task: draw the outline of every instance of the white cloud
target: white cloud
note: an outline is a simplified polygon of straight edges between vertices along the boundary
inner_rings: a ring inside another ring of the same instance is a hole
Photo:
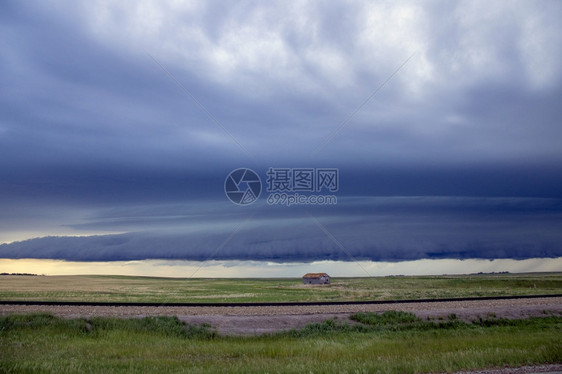
[[[328,88],[348,91],[352,88],[373,87],[377,82],[364,82],[360,75],[367,73],[382,81],[401,63],[415,51],[416,57],[392,83],[401,87],[401,95],[421,99],[429,90],[444,89],[444,95],[450,94],[446,86],[465,87],[489,80],[508,82],[522,68],[530,87],[546,87],[559,77],[561,35],[558,23],[554,18],[559,5],[547,2],[507,2],[468,1],[451,4],[404,1],[390,3],[352,2],[342,5],[341,18],[331,19],[327,10],[314,3],[302,2],[287,4],[283,2],[223,4],[220,8],[205,2],[163,2],[149,0],[134,3],[92,2],[80,9],[87,28],[103,43],[135,53],[150,52],[165,64],[201,74],[210,80],[226,86],[238,87],[238,91],[248,96],[270,94],[280,86],[288,87],[302,94],[315,94]],[[340,35],[329,34],[330,26],[343,28]]]
[[[560,66],[562,58],[562,34],[559,28],[551,26],[560,21],[552,19],[559,16],[562,10],[560,4],[550,10],[544,9],[540,12],[532,12],[523,22],[523,29],[519,45],[528,78],[533,88],[550,88],[560,80]]]

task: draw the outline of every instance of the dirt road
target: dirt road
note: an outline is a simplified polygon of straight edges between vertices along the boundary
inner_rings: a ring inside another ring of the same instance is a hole
[[[469,321],[479,317],[520,318],[532,316],[562,315],[562,297],[545,298],[494,300],[453,301],[424,303],[410,303],[339,305],[279,306],[213,307],[184,307],[166,306],[162,307],[130,306],[105,306],[7,305],[0,305],[0,314],[47,312],[66,318],[100,316],[115,317],[176,316],[185,322],[197,324],[210,323],[220,334],[231,335],[248,335],[268,333],[285,329],[298,328],[312,322],[317,322],[336,317],[347,322],[351,314],[357,312],[381,312],[391,310],[410,311],[425,319],[429,317],[433,319],[446,318],[453,313],[461,320]]]

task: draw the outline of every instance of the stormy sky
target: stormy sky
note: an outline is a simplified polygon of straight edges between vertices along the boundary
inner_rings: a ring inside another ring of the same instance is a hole
[[[336,261],[406,261],[424,259],[512,259],[562,257],[562,25],[559,21],[562,5],[559,1],[238,2],[208,1],[140,1],[136,2],[2,1],[0,11],[0,259],[35,258],[77,261],[178,260],[247,260],[283,262]],[[254,205],[236,206],[225,197],[224,180],[234,168],[252,168],[265,183],[268,168],[338,168],[339,176],[338,204],[330,206],[269,206],[264,192]]]

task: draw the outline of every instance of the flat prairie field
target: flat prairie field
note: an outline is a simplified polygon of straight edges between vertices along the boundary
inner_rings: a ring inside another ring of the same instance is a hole
[[[303,285],[300,278],[252,279],[158,278],[154,277],[82,275],[76,276],[28,276],[0,275],[0,300],[114,302],[179,302],[183,303],[212,302],[222,303],[233,302],[289,302],[342,301],[427,299],[444,298],[552,294],[562,294],[562,273],[523,273],[521,274],[490,274],[423,276],[396,276],[361,278],[333,278],[330,285]]]
[[[507,319],[492,313],[468,317],[452,312],[439,317],[421,316],[410,311],[396,310],[339,314],[335,317],[280,331],[251,336],[223,334],[214,324],[185,321],[174,315],[151,315],[132,318],[110,317],[89,313],[64,318],[43,312],[19,314],[10,313],[0,316],[0,372],[13,373],[41,372],[52,373],[96,372],[103,373],[131,372],[194,373],[297,373],[428,373],[503,368],[502,373],[512,373],[520,366],[531,366],[518,372],[536,372],[545,367],[551,371],[562,371],[562,315],[546,311],[527,318]],[[192,279],[108,276],[0,276],[0,300],[98,301],[115,302],[224,302],[312,301],[378,300],[480,296],[562,294],[562,273],[542,273],[538,274],[487,274],[459,276],[428,276],[353,278],[334,278],[331,285],[303,286],[300,279]]]

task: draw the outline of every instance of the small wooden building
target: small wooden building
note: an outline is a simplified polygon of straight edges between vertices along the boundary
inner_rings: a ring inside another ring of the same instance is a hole
[[[326,273],[307,273],[302,277],[303,283],[304,284],[328,284],[330,283],[331,277]]]

